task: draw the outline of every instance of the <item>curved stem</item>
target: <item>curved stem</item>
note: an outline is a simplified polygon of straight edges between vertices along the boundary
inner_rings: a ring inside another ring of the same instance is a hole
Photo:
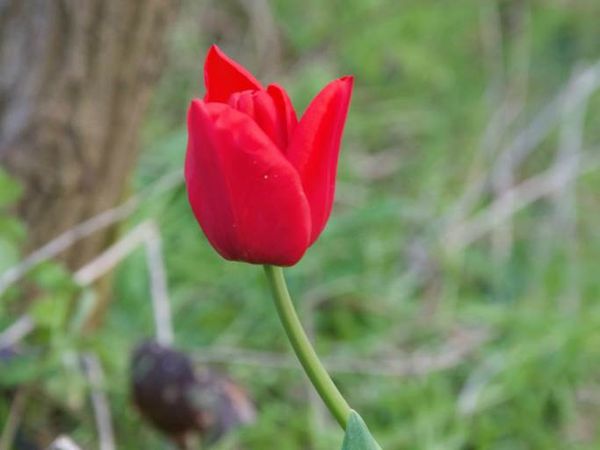
[[[306,334],[297,315],[286,284],[282,268],[274,266],[264,266],[280,319],[292,346],[308,377],[328,408],[342,428],[345,429],[351,409],[334,383],[319,359]]]

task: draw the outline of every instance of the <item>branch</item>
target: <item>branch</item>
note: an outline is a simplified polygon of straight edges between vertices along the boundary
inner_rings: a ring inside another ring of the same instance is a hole
[[[101,365],[98,359],[95,355],[88,353],[82,357],[85,372],[91,389],[91,399],[96,421],[100,450],[115,450],[116,448],[109,405],[108,401],[103,390],[104,377]]]
[[[76,283],[83,287],[88,286],[105,275],[141,245],[145,245],[150,284],[150,289],[156,328],[157,341],[164,345],[172,344],[174,337],[166,276],[162,254],[160,234],[154,220],[148,220],[135,227],[119,240],[94,259],[74,273],[73,277]],[[26,313],[0,334],[0,349],[14,345],[35,329],[35,321]]]
[[[572,108],[576,108],[588,99],[594,91],[600,87],[600,60],[584,70],[574,74],[566,84],[529,123],[526,127],[522,128],[510,142],[501,149],[490,171],[482,174],[469,181],[462,195],[446,214],[444,221],[446,228],[451,231],[457,223],[463,221],[489,187],[490,181],[496,179],[504,173],[511,172],[522,163],[525,159],[550,133],[563,116],[565,102],[570,102]],[[494,115],[488,127],[496,131],[496,121],[502,126],[503,122]],[[499,112],[504,112],[501,108]]]
[[[35,322],[29,315],[24,314],[0,334],[0,349],[10,348],[19,342],[32,331],[35,329]]]
[[[600,60],[593,65],[584,70],[573,75],[567,84],[530,124],[527,128],[523,129],[515,138],[501,153],[492,172],[492,178],[498,174],[508,169],[513,169],[521,163],[541,142],[550,132],[559,120],[563,117],[564,105],[567,101],[571,102],[573,108],[577,108],[580,104],[588,99],[594,91],[600,87]]]
[[[442,238],[446,247],[452,251],[460,250],[477,240],[507,219],[540,198],[552,194],[580,175],[600,168],[600,158],[588,157],[586,162],[578,168],[572,165],[554,166],[541,174],[535,176],[510,189],[487,208],[472,219],[456,226],[445,234]]]
[[[29,395],[29,388],[22,386],[17,389],[17,390],[12,401],[9,412],[0,437],[0,450],[11,450],[14,439],[22,419],[23,414]]]
[[[161,237],[156,225],[153,221],[149,226],[146,235],[145,243],[147,264],[149,272],[151,293],[157,340],[161,345],[168,346],[172,345],[174,340],[170,303],[167,284],[166,272],[163,259]]]
[[[78,241],[99,231],[123,220],[131,215],[137,208],[141,202],[152,194],[170,189],[178,185],[182,180],[181,173],[177,171],[165,175],[154,184],[138,194],[132,197],[119,206],[105,211],[77,225],[61,234],[27,256],[18,264],[7,270],[0,275],[0,296],[13,284],[21,279],[33,268],[39,264],[55,257]]]
[[[336,373],[360,374],[374,376],[393,377],[422,376],[430,373],[449,369],[455,367],[461,363],[476,349],[488,340],[489,334],[481,332],[468,337],[451,340],[435,353],[430,353],[418,351],[400,358],[395,357],[378,360],[367,360],[363,358],[350,358],[324,357],[323,362],[329,372]],[[248,349],[219,347],[210,347],[202,350],[201,354],[194,355],[194,360],[198,363],[239,364],[265,368],[284,369],[301,369],[296,360],[283,353],[258,351]]]
[[[559,137],[559,143],[554,162],[555,167],[570,166],[574,171],[580,166],[584,140],[585,120],[588,108],[588,100],[600,84],[600,77],[586,71],[571,88],[571,94],[566,99],[562,113],[563,117]],[[570,182],[564,185],[554,196],[554,231],[563,243],[569,263],[565,264],[565,274],[567,282],[562,295],[563,299],[562,304],[571,310],[576,310],[580,302],[580,294],[577,279],[578,264],[577,257],[577,193],[575,183]],[[552,248],[548,247],[543,259],[548,260]]]
[[[172,345],[174,338],[172,324],[170,304],[167,285],[166,274],[162,255],[161,242],[161,237],[156,224],[153,220],[147,220],[137,226],[95,259],[76,272],[74,276],[76,282],[82,286],[89,285],[106,274],[141,245],[145,245],[146,253],[146,258],[149,275],[151,296],[156,329],[156,337],[158,342],[164,345]]]
[[[47,450],[81,450],[79,446],[68,436],[62,435],[55,440],[51,443]]]
[[[137,247],[145,241],[150,225],[150,221],[146,221],[136,226],[124,236],[98,256],[74,273],[74,281],[81,286],[87,286],[108,273],[119,263],[126,257],[132,253]]]

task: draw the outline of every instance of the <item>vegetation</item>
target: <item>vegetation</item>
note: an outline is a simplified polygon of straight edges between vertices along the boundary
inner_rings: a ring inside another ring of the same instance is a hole
[[[597,1],[476,1],[314,0],[269,2],[226,2],[186,2],[170,40],[170,58],[144,129],[144,150],[133,181],[132,193],[141,195],[140,207],[123,223],[123,234],[150,217],[157,223],[161,236],[177,345],[202,364],[214,363],[247,388],[259,410],[257,422],[220,442],[217,449],[339,449],[343,437],[296,365],[277,319],[261,267],[222,261],[209,246],[191,215],[182,183],[148,191],[165,175],[182,169],[186,139],[184,112],[191,97],[200,96],[202,57],[214,40],[265,80],[285,84],[300,112],[324,83],[343,74],[356,75],[355,93],[345,134],[334,213],[326,231],[298,265],[286,271],[292,295],[320,353],[329,364],[339,385],[385,449],[594,449],[600,447],[600,169],[598,145],[600,137],[600,55]],[[116,267],[111,303],[104,322],[94,333],[82,332],[81,318],[94,295],[93,287],[79,287],[72,274],[54,263],[42,263],[6,292],[0,306],[0,330],[16,321],[17,303],[26,289],[37,328],[27,339],[25,356],[0,364],[0,383],[4,389],[27,389],[29,401],[24,411],[23,433],[61,429],[85,448],[93,448],[98,439],[86,381],[74,355],[93,352],[102,363],[118,449],[161,448],[164,438],[144,424],[129,400],[129,352],[155,329],[146,257],[142,246]],[[17,190],[4,174],[0,179],[0,272],[21,260],[18,249],[25,232],[8,212]],[[0,401],[0,417],[7,417],[12,403]]]

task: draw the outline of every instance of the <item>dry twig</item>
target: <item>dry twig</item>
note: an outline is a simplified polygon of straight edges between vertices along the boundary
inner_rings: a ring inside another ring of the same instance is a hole
[[[55,440],[51,443],[47,450],[81,450],[79,446],[69,437],[64,435],[61,435]]]
[[[479,332],[467,337],[463,336],[459,339],[451,339],[444,347],[433,353],[419,351],[399,357],[396,356],[378,360],[367,360],[363,358],[349,358],[327,357],[323,358],[324,364],[331,373],[361,374],[374,376],[393,377],[422,376],[430,373],[449,369],[460,364],[474,351],[489,339],[489,333]],[[237,364],[276,369],[300,369],[297,361],[285,354],[273,352],[265,352],[239,348],[211,347],[202,349],[201,353],[195,355],[194,360],[199,363]]]
[[[29,390],[26,386],[22,386],[17,389],[11,404],[8,416],[4,425],[0,439],[0,450],[11,450],[15,436],[20,425],[29,394]]]
[[[553,194],[579,175],[598,169],[600,165],[600,157],[593,158],[588,155],[586,162],[576,171],[572,166],[554,167],[521,183],[511,189],[472,219],[457,225],[443,236],[443,242],[447,249],[455,251],[462,249],[478,239],[508,218],[540,198]]]
[[[151,286],[151,295],[155,322],[156,338],[161,345],[168,346],[172,345],[174,340],[170,303],[168,291],[166,273],[162,253],[162,247],[161,236],[156,224],[151,222],[147,231],[145,242],[146,254]]]
[[[170,345],[173,341],[173,332],[169,297],[160,240],[160,234],[154,221],[148,220],[138,225],[100,255],[73,274],[76,283],[83,287],[90,285],[110,271],[141,245],[145,245],[151,288],[152,303],[155,320],[157,340],[164,345]],[[6,348],[17,343],[35,329],[35,323],[29,314],[25,314],[0,334],[0,348]]]
[[[13,346],[19,342],[35,328],[35,324],[33,320],[29,315],[24,314],[0,334],[0,349],[9,348]]]
[[[142,201],[152,194],[170,189],[180,184],[182,180],[181,172],[177,171],[168,174],[139,194],[132,197],[119,206],[105,211],[77,225],[61,234],[27,256],[18,264],[7,270],[0,275],[0,296],[12,285],[21,279],[32,269],[38,265],[55,257],[78,241],[116,223],[120,222],[131,215],[137,208]]]
[[[100,450],[116,450],[115,441],[110,410],[108,401],[103,390],[104,380],[103,370],[99,361],[95,355],[89,353],[83,356],[84,369],[91,389],[91,399],[96,421]]]
[[[600,61],[583,70],[574,74],[566,84],[564,88],[559,91],[533,119],[529,124],[518,132],[512,140],[500,150],[490,170],[482,173],[469,181],[462,196],[450,209],[444,220],[446,231],[442,234],[449,235],[454,234],[454,228],[459,227],[467,221],[466,217],[479,201],[489,187],[492,180],[501,178],[503,174],[512,173],[550,133],[564,116],[564,104],[571,99],[571,108],[577,108],[590,97],[600,84]],[[494,136],[498,135],[497,125],[492,127],[495,132],[489,131],[490,135]],[[494,123],[504,123],[492,115]],[[510,198],[503,197],[505,202]],[[487,142],[488,138],[483,141]]]
[[[74,273],[74,281],[81,286],[88,286],[109,272],[126,257],[132,253],[137,248],[146,240],[150,227],[150,221],[145,221],[135,227],[124,236],[98,256]]]

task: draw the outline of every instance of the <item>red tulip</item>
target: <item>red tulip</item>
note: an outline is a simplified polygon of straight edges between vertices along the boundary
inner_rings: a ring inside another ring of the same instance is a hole
[[[315,97],[299,121],[286,91],[275,83],[264,88],[247,70],[224,54],[217,46],[212,46],[207,55],[204,70],[206,93],[203,100],[193,99],[188,110],[188,141],[185,168],[185,175],[189,202],[200,225],[212,245],[224,258],[252,263],[288,266],[296,263],[324,229],[332,208],[340,143],[349,105],[353,81],[352,77],[344,77],[331,82]]]

